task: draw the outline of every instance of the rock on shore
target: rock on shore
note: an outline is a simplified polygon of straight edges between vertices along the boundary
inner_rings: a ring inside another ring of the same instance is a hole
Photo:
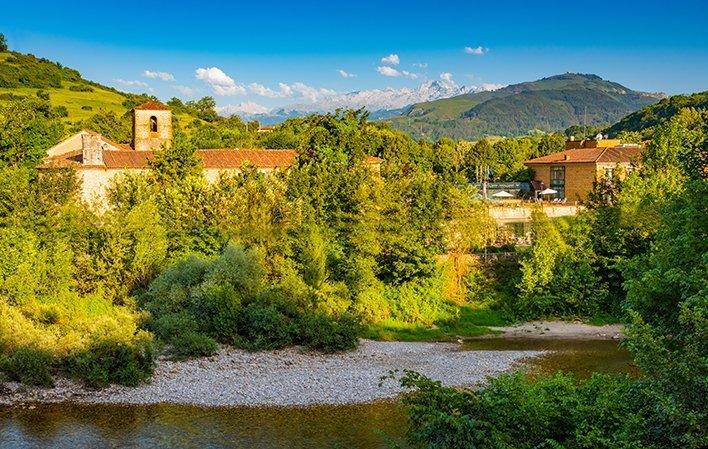
[[[153,377],[150,382],[136,388],[115,386],[98,391],[86,390],[74,382],[61,378],[54,389],[27,388],[14,383],[6,383],[0,394],[0,405],[31,401],[54,402],[71,401],[101,404],[144,404],[167,403],[209,406],[298,406],[318,404],[352,404],[394,397],[403,391],[392,379],[379,386],[380,378],[391,370],[411,369],[451,386],[469,386],[510,369],[522,359],[542,355],[540,351],[461,351],[456,344],[434,343],[374,342],[364,340],[357,350],[339,354],[323,354],[303,351],[299,348],[253,353],[223,346],[215,356],[187,361],[159,360]]]

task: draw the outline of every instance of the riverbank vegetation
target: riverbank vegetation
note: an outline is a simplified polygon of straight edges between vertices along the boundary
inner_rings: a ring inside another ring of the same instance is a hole
[[[582,290],[573,291],[574,279],[604,283],[608,291],[622,291],[624,300],[618,305],[630,318],[624,345],[631,351],[642,374],[638,379],[595,374],[590,380],[578,381],[565,374],[531,379],[518,373],[493,379],[481,390],[450,389],[414,373],[407,373],[401,382],[416,391],[404,401],[409,405],[411,445],[423,448],[677,448],[699,448],[708,445],[706,398],[708,394],[708,340],[706,314],[708,303],[708,233],[708,190],[706,148],[708,121],[705,111],[686,110],[654,130],[654,140],[644,153],[642,167],[623,181],[597,187],[589,219],[604,225],[579,234],[589,236],[588,243],[574,241],[573,252],[595,255],[576,262],[564,254],[564,244],[552,245],[560,251],[538,253],[533,248],[522,262],[522,284],[535,293],[530,301],[522,296],[522,309],[531,314],[557,303],[566,307],[604,306]],[[537,231],[537,244],[562,240],[562,235],[539,220],[543,234]],[[530,260],[547,263],[553,273],[541,271],[531,278],[523,265]],[[559,261],[581,268],[576,278],[565,274]],[[560,276],[572,294],[557,287],[555,276]],[[570,297],[584,300],[570,302]]]

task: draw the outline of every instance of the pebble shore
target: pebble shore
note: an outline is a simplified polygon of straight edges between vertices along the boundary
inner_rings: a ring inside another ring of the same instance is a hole
[[[459,345],[451,343],[426,343],[380,342],[364,340],[356,350],[339,354],[324,354],[306,351],[298,348],[252,353],[223,346],[213,357],[182,361],[159,360],[154,375],[148,383],[134,388],[115,385],[99,391],[87,390],[75,382],[65,379],[58,379],[53,389],[29,388],[13,382],[7,382],[0,386],[0,405],[10,405],[25,402],[60,402],[69,401],[97,404],[121,404],[142,405],[164,403],[207,406],[302,406],[320,404],[352,404],[392,398],[404,392],[396,381],[388,380],[381,385],[380,378],[392,370],[411,369],[450,386],[472,386],[487,378],[509,370],[526,358],[540,356],[542,351],[461,351]]]

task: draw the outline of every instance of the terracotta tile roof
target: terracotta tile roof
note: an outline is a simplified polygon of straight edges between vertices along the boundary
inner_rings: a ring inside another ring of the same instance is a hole
[[[132,109],[136,110],[171,110],[169,107],[161,103],[154,101],[149,101],[145,103],[137,106]]]
[[[368,165],[372,165],[379,164],[383,163],[383,159],[380,158],[375,156],[365,156],[364,162]]]
[[[543,164],[552,164],[561,163],[565,164],[574,163],[620,162],[630,162],[636,159],[641,151],[641,147],[637,146],[615,146],[617,147],[597,148],[582,148],[566,150],[548,155],[525,161],[524,163],[528,165]]]
[[[78,167],[82,166],[82,150],[73,151],[56,156],[50,157],[45,159],[43,163],[40,167],[45,168],[57,168]]]
[[[115,169],[132,168],[136,169],[141,168],[146,168],[148,165],[148,161],[154,158],[154,153],[151,151],[103,151],[103,159],[105,167],[111,169]]]
[[[249,150],[241,149],[237,150],[227,149],[203,149],[196,152],[201,157],[204,168],[241,168],[246,162],[259,168],[286,168],[292,165],[298,152],[291,150]]]
[[[223,149],[208,149],[204,150],[197,150],[196,154],[201,158],[204,169],[237,169],[248,163],[258,168],[286,168],[292,165],[298,152],[292,150],[245,150]],[[154,158],[154,152],[150,151],[120,150],[122,151],[103,150],[103,166],[97,166],[109,169],[142,169],[148,167],[148,161]],[[52,167],[64,167],[89,168],[83,164],[82,152],[80,150],[45,159],[43,166],[47,168]]]

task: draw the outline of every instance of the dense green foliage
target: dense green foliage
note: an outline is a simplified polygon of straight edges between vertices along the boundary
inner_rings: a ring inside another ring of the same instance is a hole
[[[691,108],[699,110],[708,108],[708,92],[703,91],[689,95],[677,95],[663,99],[657,103],[643,108],[626,116],[610,127],[605,131],[611,136],[615,136],[623,132],[637,132],[645,138],[651,138],[657,126],[662,124],[668,121],[683,109]]]
[[[657,101],[657,96],[631,90],[618,84],[604,80],[595,75],[572,74],[571,73],[508,86],[497,90],[473,93],[414,105],[400,116],[387,120],[396,128],[410,133],[416,137],[437,139],[443,136],[460,139],[476,139],[491,135],[508,136],[524,135],[535,130],[549,131],[562,130],[577,124],[596,125],[615,122],[627,114]]]
[[[624,311],[631,317],[625,341],[643,375],[637,379],[596,375],[588,381],[576,381],[565,375],[530,379],[520,374],[491,379],[488,385],[478,391],[450,389],[411,372],[404,375],[403,384],[418,390],[407,399],[412,424],[409,436],[413,446],[432,448],[517,448],[522,447],[603,448],[699,448],[708,445],[706,398],[708,394],[708,263],[708,225],[706,163],[707,122],[702,114],[688,110],[656,128],[653,141],[644,153],[642,168],[622,180],[606,180],[606,185],[599,185],[591,201],[590,224],[595,230],[563,233],[537,219],[536,243],[522,263],[521,288],[535,293],[522,299],[521,306],[534,314],[549,304],[548,298],[567,308],[570,298],[583,298],[582,293],[563,298],[565,292],[553,286],[559,276],[568,291],[592,281],[603,283],[615,294],[622,294]],[[580,262],[596,268],[595,274],[576,268],[591,278],[574,280],[556,263],[566,251],[564,235],[585,237],[587,244],[576,240],[571,248],[581,256]]]

